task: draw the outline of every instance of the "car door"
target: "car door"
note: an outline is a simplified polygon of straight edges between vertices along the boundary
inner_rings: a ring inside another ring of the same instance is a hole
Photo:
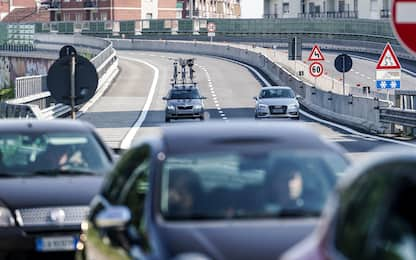
[[[125,259],[138,258],[142,252],[149,252],[147,237],[144,231],[143,220],[150,168],[151,149],[149,145],[143,145],[132,149],[122,156],[112,172],[110,173],[103,186],[102,192],[96,196],[91,204],[91,211],[88,224],[88,228],[85,233],[87,234],[86,251],[87,259]],[[126,227],[120,230],[108,228],[98,228],[94,220],[101,211],[116,205],[120,205],[128,207],[131,213],[131,221]]]

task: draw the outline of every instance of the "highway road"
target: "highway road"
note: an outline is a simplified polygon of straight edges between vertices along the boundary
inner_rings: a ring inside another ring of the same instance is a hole
[[[159,53],[128,51],[118,51],[121,72],[111,87],[98,102],[93,105],[81,118],[94,124],[107,143],[113,147],[127,147],[145,133],[154,131],[159,127],[165,125],[164,118],[165,101],[161,98],[167,94],[170,87],[169,83],[172,75],[172,58],[182,57],[187,58],[196,57],[196,62],[195,70],[202,94],[207,97],[205,104],[207,111],[207,120],[221,120],[225,123],[238,119],[245,119],[254,120],[254,102],[253,97],[257,95],[264,83],[254,76],[253,72],[242,66],[231,62],[210,57],[200,56],[180,55],[172,53]],[[314,120],[311,116],[303,114],[300,121],[295,123],[305,124],[312,128],[326,140],[337,143],[343,146],[354,160],[367,159],[370,150],[388,143],[375,137],[362,136],[347,129],[342,129]],[[173,121],[172,124],[187,122],[183,121]],[[273,119],[278,124],[283,119]]]

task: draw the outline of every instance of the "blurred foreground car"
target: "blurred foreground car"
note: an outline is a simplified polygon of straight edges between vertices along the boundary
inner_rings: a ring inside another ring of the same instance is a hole
[[[300,117],[299,112],[299,104],[296,95],[290,87],[274,86],[272,87],[263,87],[258,97],[253,97],[256,101],[255,118],[268,118],[279,117],[297,119],[297,121]]]
[[[88,213],[91,200],[98,191],[103,179],[104,174],[110,170],[113,161],[112,154],[106,147],[89,124],[67,120],[40,121],[12,120],[2,120],[0,127],[0,259],[7,259],[44,258],[50,256],[60,260],[65,256],[74,257],[76,250],[82,250],[83,245],[79,241],[81,223]],[[58,256],[52,252],[67,251]]]
[[[198,125],[192,124],[163,128],[153,135],[143,138],[140,143],[124,154],[113,171],[106,179],[102,191],[93,201],[88,225],[86,248],[87,256],[96,259],[118,259],[123,258],[146,259],[276,259],[284,251],[310,233],[316,224],[322,208],[337,179],[337,175],[343,172],[348,163],[338,147],[325,143],[311,131],[301,125],[285,122],[281,124],[244,122],[216,123],[210,122]]]
[[[411,204],[416,197],[416,150],[404,153],[402,148],[399,150],[383,156],[377,160],[361,168],[349,172],[353,177],[341,183],[337,189],[337,194],[330,199],[318,229],[306,239],[288,251],[282,259],[289,260],[364,259],[395,260],[416,259],[416,212]]]

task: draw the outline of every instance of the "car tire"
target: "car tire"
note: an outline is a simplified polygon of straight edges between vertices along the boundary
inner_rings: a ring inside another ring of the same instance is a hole
[[[202,115],[200,118],[200,121],[204,121],[205,119],[204,115],[203,117]]]
[[[168,123],[172,120],[170,118],[166,117],[165,120],[166,123]]]

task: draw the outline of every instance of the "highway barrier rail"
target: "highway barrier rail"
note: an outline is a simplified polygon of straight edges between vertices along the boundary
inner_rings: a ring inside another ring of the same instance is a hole
[[[54,103],[49,91],[47,91],[46,79],[46,75],[36,75],[16,78],[15,85],[15,98],[2,103],[3,109],[0,110],[0,118],[8,118],[12,117],[23,118],[30,117],[51,119],[57,117],[66,115],[70,110],[69,106]],[[97,91],[103,86],[104,81],[108,80],[107,73],[112,73],[118,66],[118,60],[111,41],[99,38],[73,35],[63,35],[37,34],[35,38],[40,50],[56,51],[56,58],[58,58],[58,51],[63,46],[69,44],[79,47],[77,50],[96,53],[91,60],[97,70],[99,77],[99,83]],[[20,111],[31,111],[24,113]]]

